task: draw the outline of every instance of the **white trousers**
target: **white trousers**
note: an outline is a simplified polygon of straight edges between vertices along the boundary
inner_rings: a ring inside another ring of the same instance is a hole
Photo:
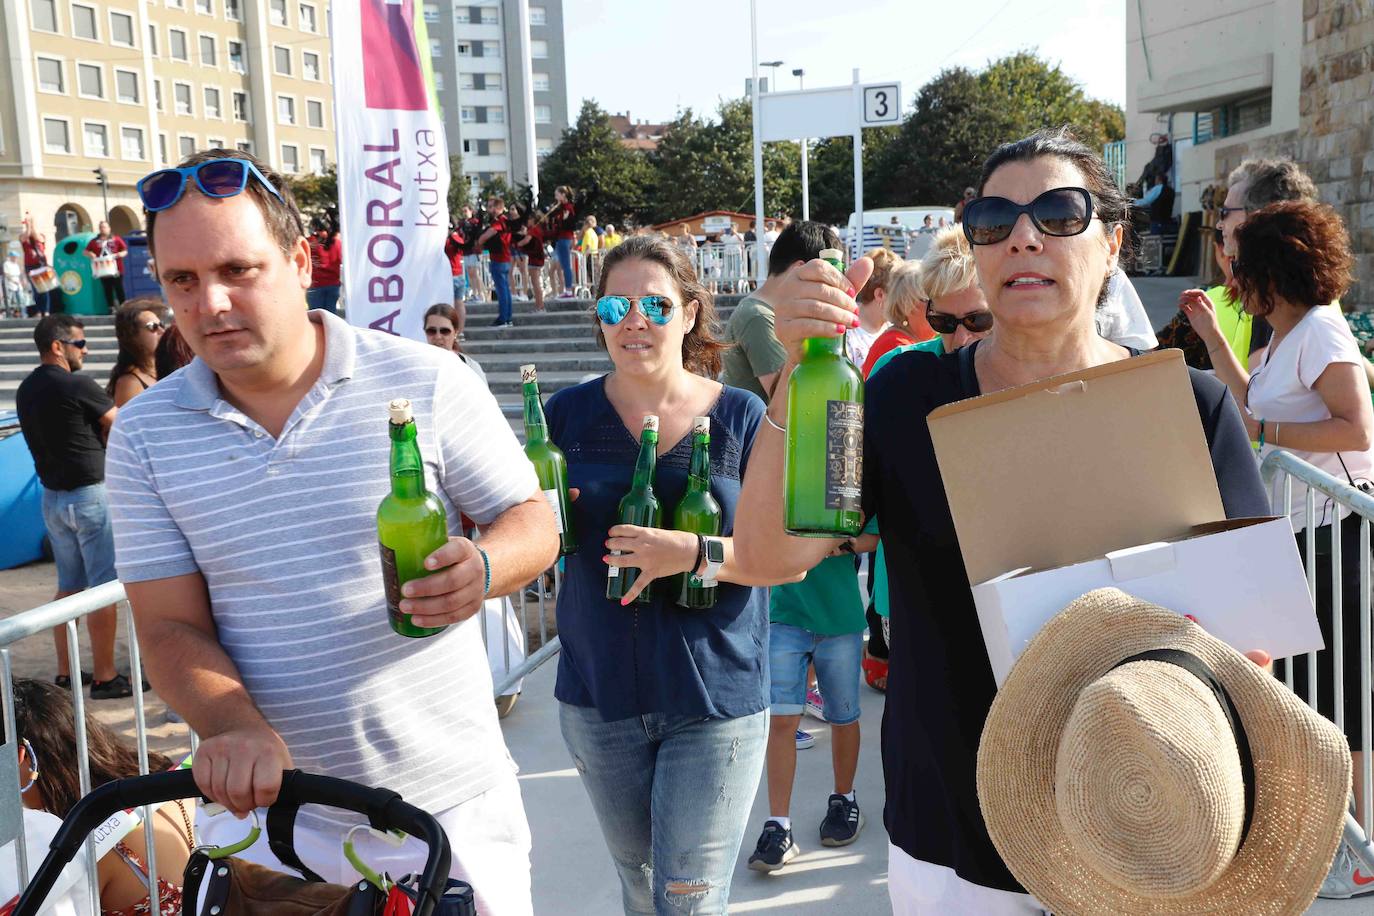
[[[899,848],[889,843],[888,884],[893,916],[1014,916],[1041,916],[1046,911],[1032,896],[990,888],[965,881],[951,868],[915,859]]]
[[[435,815],[448,836],[452,854],[450,875],[473,885],[478,911],[485,916],[532,916],[529,851],[531,840],[516,775],[510,772],[491,790]],[[304,827],[297,821],[294,846],[302,862],[326,881],[346,885],[360,878],[342,851],[346,831],[319,831]],[[399,849],[375,838],[369,831],[359,831],[354,836],[354,848],[361,860],[378,872],[398,877],[404,874],[421,872],[428,849],[422,840],[408,836]],[[249,824],[225,813],[209,819],[198,809],[195,829],[200,843],[220,846],[234,844],[246,834]],[[279,861],[271,851],[265,835],[237,857],[295,876],[296,872]],[[257,810],[265,833],[266,809]]]

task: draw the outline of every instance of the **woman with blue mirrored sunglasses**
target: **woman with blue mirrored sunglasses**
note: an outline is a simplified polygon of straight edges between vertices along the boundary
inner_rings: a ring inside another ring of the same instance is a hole
[[[651,295],[636,297],[630,297],[615,295],[607,295],[599,298],[597,302],[597,315],[602,323],[608,325],[618,325],[628,314],[633,304],[637,303],[640,311],[649,322],[659,326],[667,325],[671,321],[677,306],[670,297],[659,295]]]
[[[239,158],[228,157],[208,160],[189,166],[163,169],[150,173],[138,182],[137,190],[147,212],[158,212],[170,208],[181,198],[189,181],[194,180],[199,190],[209,198],[226,198],[236,196],[244,191],[250,177],[255,178],[277,199],[285,203],[283,196],[252,162]]]

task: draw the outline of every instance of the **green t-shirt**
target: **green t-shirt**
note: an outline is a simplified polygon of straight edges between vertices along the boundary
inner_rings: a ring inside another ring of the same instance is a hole
[[[804,581],[771,587],[770,596],[770,622],[798,627],[820,636],[835,636],[861,632],[866,626],[864,603],[859,588],[854,556],[843,555],[826,559],[808,572]]]
[[[779,372],[786,362],[786,351],[776,337],[774,310],[764,301],[753,296],[745,296],[731,314],[727,329],[727,338],[732,345],[723,352],[724,381],[727,385],[751,391],[767,402],[771,395],[759,384],[759,377]]]

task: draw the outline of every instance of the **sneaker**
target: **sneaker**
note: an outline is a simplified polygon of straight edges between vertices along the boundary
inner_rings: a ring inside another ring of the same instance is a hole
[[[1318,891],[1318,897],[1329,899],[1344,899],[1374,893],[1374,855],[1374,847],[1365,836],[1357,819],[1347,811],[1344,830],[1328,875]]]
[[[840,794],[830,794],[827,813],[819,829],[822,844],[830,847],[847,846],[855,841],[865,822],[856,800],[852,801]]]
[[[113,678],[107,681],[92,681],[90,689],[90,695],[93,700],[115,699],[133,696],[133,689],[128,677],[122,674],[118,674]]]
[[[796,734],[796,747],[798,750],[812,748],[815,743],[815,738],[809,733],[801,729],[797,729]]]
[[[805,713],[808,714],[821,721],[826,721],[824,710],[824,701],[817,687],[812,687],[807,689],[805,704]]]
[[[510,327],[514,325],[513,320],[507,321],[502,321],[499,317],[492,323],[491,327],[495,328]]]
[[[755,850],[748,860],[748,867],[756,871],[771,872],[779,870],[799,854],[799,848],[793,840],[792,831],[784,828],[777,821],[767,820]]]
[[[71,690],[72,686],[70,675],[56,675],[54,682],[61,689]],[[81,682],[83,686],[87,686],[92,683],[93,677],[92,672],[81,671]]]

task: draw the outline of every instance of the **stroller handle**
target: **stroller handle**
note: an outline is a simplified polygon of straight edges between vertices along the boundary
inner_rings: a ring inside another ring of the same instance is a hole
[[[403,801],[398,794],[383,788],[370,788],[336,778],[285,769],[278,803],[324,805],[367,815],[372,826],[380,830],[399,830],[424,841],[429,849],[419,885],[413,916],[431,916],[446,888],[449,875],[451,852],[447,837],[437,820],[430,814]],[[18,901],[12,916],[35,916],[58,877],[93,829],[119,810],[187,798],[203,798],[190,769],[123,779],[99,786],[73,806],[50,844],[50,851]]]

